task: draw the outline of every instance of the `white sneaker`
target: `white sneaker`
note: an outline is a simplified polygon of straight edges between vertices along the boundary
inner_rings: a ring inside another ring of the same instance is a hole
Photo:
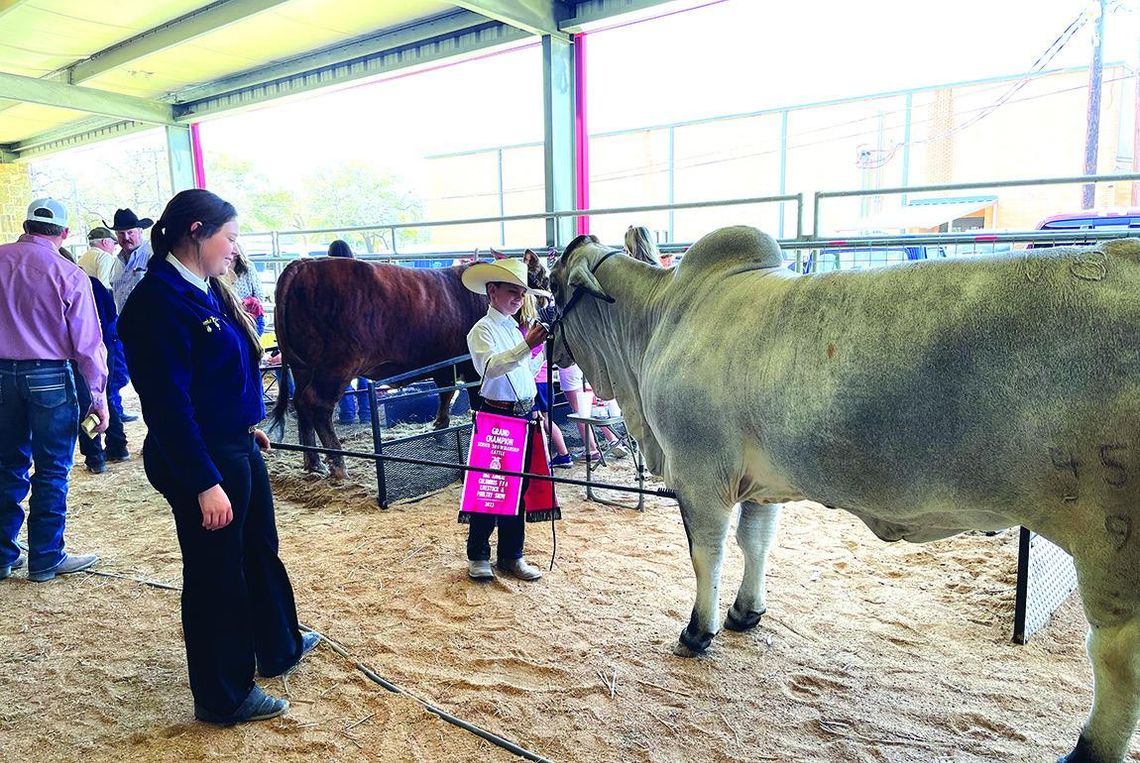
[[[627,456],[629,451],[626,447],[620,444],[616,444],[609,450],[609,454],[616,458],[623,458]]]
[[[488,560],[468,560],[468,574],[471,579],[478,580],[482,580],[493,579],[495,576],[490,563]]]
[[[500,570],[516,578],[526,581],[531,581],[539,579],[543,576],[542,570],[526,562],[525,559],[520,559],[507,563],[501,563],[498,565]]]

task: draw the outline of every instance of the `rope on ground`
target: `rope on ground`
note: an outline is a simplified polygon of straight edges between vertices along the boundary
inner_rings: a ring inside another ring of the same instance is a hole
[[[449,723],[476,735],[493,744],[518,756],[537,763],[554,763],[549,759],[529,751],[500,736],[455,716],[382,677],[371,668],[356,659],[341,645],[328,636],[303,624],[299,624],[301,629],[307,632],[317,633],[332,650],[353,664],[355,668],[370,680],[390,692],[408,697],[421,705],[424,709]],[[182,587],[143,578],[96,570],[87,570],[93,575],[129,581],[165,590],[181,591]]]

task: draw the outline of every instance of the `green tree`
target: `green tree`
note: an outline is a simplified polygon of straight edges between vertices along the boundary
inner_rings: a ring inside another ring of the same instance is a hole
[[[165,143],[148,134],[111,141],[76,153],[66,152],[31,162],[29,166],[33,190],[35,195],[51,195],[63,202],[69,209],[73,233],[78,237],[102,221],[111,222],[114,211],[119,208],[130,208],[140,217],[158,218],[172,194]]]
[[[206,178],[209,189],[234,205],[238,210],[243,231],[270,231],[304,227],[304,219],[301,212],[299,199],[294,191],[274,185],[267,175],[255,168],[252,162],[221,153],[210,153],[206,168]]]
[[[422,203],[400,179],[390,173],[382,172],[363,162],[349,162],[321,170],[305,178],[305,228],[337,228],[400,222],[411,222],[422,218]],[[352,238],[363,242],[366,254],[392,251],[391,231],[386,229],[354,233]],[[397,244],[404,245],[420,241],[420,234],[414,229],[399,229]]]

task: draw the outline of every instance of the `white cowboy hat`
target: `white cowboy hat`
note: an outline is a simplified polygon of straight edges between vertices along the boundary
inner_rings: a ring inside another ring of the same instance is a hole
[[[537,297],[550,297],[550,293],[543,290],[529,288],[527,280],[527,267],[520,259],[503,259],[492,262],[481,262],[470,266],[463,273],[461,279],[465,287],[474,293],[485,295],[487,283],[509,283],[527,290],[527,293]]]

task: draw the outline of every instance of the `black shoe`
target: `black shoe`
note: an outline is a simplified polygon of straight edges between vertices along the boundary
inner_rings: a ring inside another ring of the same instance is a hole
[[[129,452],[125,451],[121,453],[111,454],[106,454],[106,461],[109,463],[118,463],[127,461],[131,459]]]
[[[100,474],[106,472],[106,464],[102,461],[86,462],[86,470],[94,474]]]
[[[135,414],[128,413],[124,411],[120,417],[123,422],[133,422],[139,420],[139,415]]]

